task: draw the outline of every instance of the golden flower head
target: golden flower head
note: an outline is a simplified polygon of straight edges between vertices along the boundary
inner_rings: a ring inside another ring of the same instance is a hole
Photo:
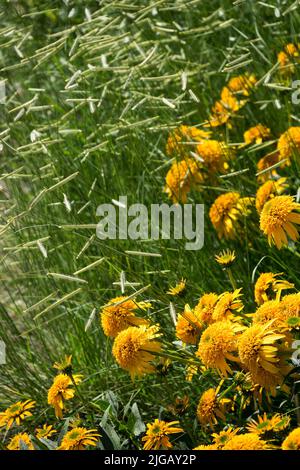
[[[200,451],[205,450],[209,451],[214,450],[218,450],[218,446],[214,444],[209,444],[211,445],[200,445],[194,448],[193,450]]]
[[[209,216],[212,223],[217,232],[219,238],[234,239],[236,235],[236,231],[238,224],[238,222],[242,215],[247,215],[249,211],[249,207],[252,202],[252,198],[241,198],[239,193],[235,192],[229,192],[219,196],[212,205],[209,212]]]
[[[290,432],[290,433],[283,442],[282,445],[282,450],[300,450],[300,427],[299,427]]]
[[[240,76],[232,77],[228,82],[227,86],[230,91],[235,94],[240,94],[244,96],[248,96],[250,91],[253,87],[257,81],[255,76],[253,75],[238,75]]]
[[[134,312],[138,309],[142,309],[143,310],[152,305],[150,303],[142,302],[137,302],[130,299],[129,300],[124,296],[111,299],[107,305],[101,310],[101,323],[105,335],[112,337],[116,337],[118,333],[124,330],[130,326],[148,325],[149,321],[145,319],[137,317]]]
[[[259,324],[263,325],[273,320],[273,326],[276,327],[280,327],[280,302],[277,300],[271,300],[261,304],[254,314],[253,317],[253,324]]]
[[[257,434],[251,433],[244,434],[240,434],[235,436],[227,442],[223,448],[223,450],[263,450],[269,447],[266,441],[262,440]]]
[[[280,70],[281,74],[285,75],[289,75],[289,74],[294,72],[295,68],[293,62],[298,59],[299,55],[299,44],[288,43],[284,48],[284,50],[279,52],[277,56],[277,59],[280,66]]]
[[[203,162],[200,168],[204,168],[204,171],[209,174],[213,174],[217,172],[224,173],[228,169],[228,165],[227,161],[230,157],[230,153],[228,148],[225,142],[220,142],[216,140],[203,140],[197,145],[196,150]]]
[[[23,402],[20,401],[15,403],[9,407],[3,412],[0,413],[0,428],[6,426],[7,429],[10,429],[13,424],[20,425],[21,421],[33,415],[30,410],[34,407],[36,402],[31,400],[27,400]]]
[[[237,350],[237,333],[240,331],[241,327],[228,321],[220,321],[210,325],[202,334],[196,354],[202,361],[205,366],[209,368],[217,369],[220,373],[226,377],[228,373],[232,372],[227,360],[234,361],[238,360],[234,354]]]
[[[48,392],[48,404],[54,407],[56,417],[61,419],[63,415],[64,403],[65,400],[69,400],[73,398],[75,393],[74,386],[72,380],[68,375],[64,374],[58,374],[54,379],[53,383]],[[77,385],[81,380],[81,376],[77,375],[73,375],[72,378]]]
[[[254,433],[259,435],[263,435],[269,432],[279,432],[285,429],[289,425],[290,421],[290,417],[288,416],[281,415],[277,413],[272,416],[273,417],[268,418],[266,412],[262,416],[258,414],[257,420],[253,419],[250,420],[248,426],[247,424],[247,429],[250,433]]]
[[[176,336],[182,341],[187,344],[191,344],[195,345],[198,341],[202,330],[203,330],[203,323],[199,319],[196,312],[190,309],[189,305],[186,305],[184,311],[178,318],[176,325]]]
[[[42,428],[37,428],[36,431],[36,436],[38,439],[42,438],[47,439],[57,432],[54,428],[53,430],[53,426],[51,425],[44,424]]]
[[[53,366],[55,368],[60,372],[64,374],[68,375],[72,374],[72,369],[73,371],[72,364],[72,355],[67,356],[67,354],[64,359],[60,362],[55,362]]]
[[[244,133],[244,138],[245,144],[249,144],[253,143],[260,144],[265,140],[269,138],[271,135],[270,129],[265,126],[261,125],[263,124],[259,124],[255,126],[250,128],[246,131]]]
[[[239,428],[234,429],[230,426],[229,428],[218,433],[214,433],[212,434],[213,440],[218,449],[222,449],[228,442],[230,440],[239,432]]]
[[[287,165],[289,164],[294,152],[300,152],[300,127],[291,127],[281,135],[278,141],[277,148],[281,159],[288,159]]]
[[[143,325],[139,327],[130,327],[119,333],[114,342],[112,352],[117,362],[121,367],[129,372],[133,379],[136,375],[140,376],[144,374],[155,372],[155,369],[151,362],[159,352],[161,348],[161,344],[156,340],[159,335],[157,326],[147,327]]]
[[[230,103],[224,103],[221,101],[216,101],[211,111],[208,122],[204,127],[217,127],[222,125],[228,123],[229,120],[233,112],[232,109],[237,109],[239,105],[237,100],[232,94],[231,96]]]
[[[65,450],[69,451],[74,450],[84,450],[85,447],[90,446],[96,446],[100,434],[98,434],[96,429],[89,430],[83,427],[76,427],[67,432],[63,438],[61,444],[58,448],[58,450]]]
[[[235,252],[228,249],[226,250],[224,250],[217,255],[215,255],[215,259],[219,265],[220,265],[224,268],[228,268],[231,267],[236,259],[236,257]]]
[[[206,293],[200,298],[198,303],[194,309],[195,313],[199,319],[201,321],[208,325],[214,322],[212,317],[215,305],[218,300],[218,295],[214,293]]]
[[[228,400],[226,399],[218,399],[218,391],[213,388],[210,388],[203,393],[200,398],[197,408],[197,416],[198,420],[202,426],[209,425],[212,427],[218,423],[218,418],[225,421],[225,407]]]
[[[258,305],[262,305],[265,302],[269,301],[271,298],[273,293],[277,293],[277,299],[279,300],[282,290],[294,288],[294,284],[288,282],[282,279],[278,279],[279,273],[275,274],[271,272],[263,273],[258,277],[256,282],[254,290],[255,296],[255,300]]]
[[[281,352],[279,341],[285,340],[285,335],[273,330],[272,321],[265,324],[255,324],[246,329],[239,338],[238,347],[239,357],[242,363],[250,373],[254,383],[258,384],[266,389],[275,395],[275,386],[283,382],[282,367],[280,359],[279,351]]]
[[[204,139],[208,139],[212,132],[199,129],[193,126],[182,125],[177,128],[171,132],[168,138],[166,146],[166,153],[170,156],[175,153],[181,153],[186,156],[189,155],[190,146],[185,144],[185,143],[202,141]]]
[[[218,300],[215,306],[212,317],[214,321],[219,321],[231,319],[234,315],[235,312],[238,313],[244,308],[241,298],[241,288],[236,290],[233,292],[225,292],[220,295]]]
[[[172,199],[175,204],[179,202],[186,203],[187,201],[187,196],[190,191],[197,183],[201,183],[203,181],[203,177],[200,171],[199,165],[195,159],[187,158],[180,161],[176,161],[173,163],[166,176],[166,184],[164,190],[168,197]]]
[[[290,294],[283,297],[281,302],[280,305],[280,310],[278,315],[281,321],[284,322],[285,326],[289,326],[289,323],[292,328],[292,323],[290,324],[288,320],[290,319],[299,318],[300,316],[300,294],[299,292],[295,294]]]
[[[277,171],[276,172],[277,165],[281,159],[278,151],[273,151],[260,159],[257,164],[257,180],[260,182],[265,182],[269,180],[271,178],[279,178]],[[281,168],[287,165],[285,162],[281,162],[279,166]]]
[[[295,202],[293,196],[276,196],[265,204],[260,216],[260,228],[267,237],[270,245],[275,244],[278,249],[282,249],[282,246],[288,245],[288,237],[294,241],[296,241],[299,237],[297,225],[300,225],[300,214],[295,212],[300,210],[300,204]]]
[[[143,449],[147,450],[151,450],[168,449],[173,447],[170,441],[168,436],[171,434],[175,434],[183,432],[183,429],[179,426],[179,421],[166,422],[159,419],[155,419],[153,423],[148,423],[146,433],[142,440],[144,443]]]
[[[32,442],[28,433],[24,432],[25,433],[20,433],[16,434],[13,438],[11,438],[9,443],[7,447],[8,450],[13,450],[17,451],[24,450],[34,450],[34,447]]]
[[[273,180],[269,180],[259,187],[256,194],[255,204],[258,212],[260,214],[264,206],[267,201],[274,197],[282,194],[286,190],[287,186],[286,182],[286,178],[279,178],[277,181]]]
[[[186,281],[185,279],[181,279],[181,281],[178,281],[180,282],[176,284],[176,286],[170,288],[166,293],[173,296],[182,295],[185,290],[186,286]]]

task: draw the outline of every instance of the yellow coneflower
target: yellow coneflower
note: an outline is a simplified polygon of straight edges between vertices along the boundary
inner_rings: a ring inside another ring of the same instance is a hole
[[[285,339],[285,335],[278,332],[273,328],[272,321],[265,324],[255,324],[246,329],[240,336],[238,344],[238,349],[239,357],[242,363],[250,373],[253,381],[263,387],[273,395],[275,395],[275,387],[283,382],[283,372],[284,368],[281,362],[281,352],[279,356],[280,345],[279,342]]]
[[[205,450],[203,451],[207,450],[209,451],[214,450],[218,450],[218,448],[215,444],[212,444],[208,445],[200,445],[194,448],[193,449],[193,450],[200,451]]]
[[[130,327],[118,334],[114,342],[112,352],[118,364],[124,369],[128,371],[133,379],[136,375],[140,376],[144,374],[155,372],[155,368],[151,363],[154,359],[161,349],[161,344],[156,340],[159,336],[158,330],[158,326],[145,327],[144,325],[139,327]]]
[[[200,298],[198,303],[194,309],[195,313],[199,319],[201,321],[208,325],[214,322],[213,318],[212,317],[215,305],[218,300],[218,295],[214,293],[206,293]]]
[[[297,294],[290,294],[283,297],[281,302],[280,305],[279,317],[282,322],[284,322],[285,326],[289,324],[287,323],[290,318],[296,318],[300,317],[300,293],[295,293]]]
[[[248,130],[244,132],[244,140],[246,145],[250,144],[254,142],[257,144],[261,144],[264,140],[268,139],[271,135],[270,129],[265,126],[261,124],[252,127],[248,129]]]
[[[213,174],[217,172],[224,173],[228,169],[228,165],[227,161],[230,156],[230,152],[225,142],[220,142],[216,140],[203,140],[196,146],[196,151],[200,156],[204,163],[200,165],[204,170],[207,174]]]
[[[13,424],[20,425],[21,421],[29,417],[33,414],[29,411],[34,407],[36,402],[31,400],[27,400],[23,402],[20,401],[15,403],[6,409],[5,411],[0,413],[0,428],[6,426],[7,430],[11,428]]]
[[[208,139],[212,132],[200,129],[193,126],[182,125],[172,131],[168,137],[166,147],[166,153],[170,156],[174,153],[182,153],[187,156],[193,148],[187,145],[184,145],[184,141],[188,142],[190,141],[195,142],[200,141],[204,139]]]
[[[210,388],[203,393],[200,398],[197,408],[197,416],[198,420],[202,426],[209,425],[212,427],[218,423],[218,418],[224,421],[226,420],[225,415],[225,408],[226,404],[228,404],[230,400],[224,398],[222,399],[218,399],[218,389]]]
[[[212,223],[217,232],[219,238],[234,239],[236,235],[237,223],[242,215],[247,215],[250,206],[252,202],[252,198],[241,198],[240,194],[236,192],[229,192],[219,196],[212,205],[209,212],[209,216]]]
[[[219,265],[220,265],[225,268],[231,267],[236,258],[235,252],[228,249],[226,250],[224,250],[217,255],[215,255],[215,259]]]
[[[300,450],[300,427],[299,427],[290,432],[290,433],[283,442],[281,447],[283,451],[284,450]]]
[[[35,450],[32,442],[28,433],[24,432],[25,433],[20,433],[16,434],[13,438],[11,438],[7,447],[7,449],[12,451],[29,450]]]
[[[276,293],[277,298],[279,301],[281,294],[282,290],[294,288],[294,284],[288,282],[282,279],[278,279],[277,277],[280,276],[280,272],[275,274],[271,272],[263,273],[258,277],[255,285],[254,292],[255,296],[255,300],[258,305],[262,305],[265,302],[269,301],[271,297],[272,293]]]
[[[192,311],[188,305],[186,305],[184,311],[178,318],[176,325],[176,336],[182,341],[187,344],[191,344],[195,345],[198,341],[201,333],[204,327],[202,322],[199,319],[195,311]]]
[[[58,450],[65,450],[69,451],[76,450],[76,451],[80,450],[84,450],[85,447],[90,446],[96,446],[100,436],[100,434],[98,434],[96,429],[89,430],[83,427],[77,427],[67,432],[63,438],[61,444],[58,448]]]
[[[289,164],[294,152],[300,152],[300,127],[290,127],[287,131],[282,134],[279,138],[277,148],[282,159],[286,158],[288,160],[287,164]]]
[[[273,320],[273,326],[276,328],[280,328],[281,324],[280,317],[280,304],[279,300],[271,300],[261,304],[254,314],[253,317],[253,324],[261,324],[263,325]]]
[[[300,210],[300,204],[295,202],[293,196],[276,196],[265,204],[260,216],[260,228],[267,237],[270,245],[275,244],[278,249],[280,249],[284,246],[288,245],[288,237],[295,242],[299,237],[298,229],[295,225],[300,225],[300,213],[296,212]]]
[[[234,429],[230,427],[226,430],[224,430],[219,433],[214,433],[212,434],[213,440],[218,449],[222,449],[226,444],[230,440],[238,433],[240,429],[238,428]]]
[[[36,431],[36,436],[38,439],[43,438],[47,438],[47,439],[57,432],[54,428],[53,430],[53,426],[51,425],[44,424],[42,428],[37,428]]]
[[[179,421],[166,422],[159,419],[155,419],[153,423],[147,423],[147,430],[145,436],[141,439],[144,444],[143,448],[146,450],[150,450],[169,449],[173,447],[172,443],[170,441],[168,436],[172,434],[177,434],[183,432],[183,429],[179,426]]]
[[[251,433],[247,433],[245,434],[241,434],[235,436],[226,443],[222,450],[263,450],[269,448],[268,443],[260,438],[257,434]]]
[[[73,371],[72,364],[72,355],[66,355],[64,359],[60,362],[55,362],[53,366],[56,369],[61,373],[68,375],[72,374],[72,369]]]
[[[255,202],[256,208],[259,214],[260,214],[264,206],[267,201],[274,197],[282,194],[286,189],[288,185],[286,183],[286,178],[281,178],[276,181],[272,180],[267,181],[261,186],[257,190]]]
[[[257,164],[257,171],[258,175],[257,178],[258,182],[262,182],[262,183],[267,181],[271,178],[278,178],[279,176],[276,170],[277,167],[273,168],[268,171],[267,170],[277,164],[281,159],[278,151],[273,151],[260,159]],[[286,165],[285,161],[280,164],[280,168],[286,166]]]
[[[299,45],[297,44],[290,43],[285,46],[284,50],[279,52],[277,56],[277,58],[279,65],[279,69],[281,73],[287,75],[294,72],[295,68],[294,64],[293,63],[294,60],[298,59],[299,55]]]
[[[266,412],[262,416],[258,414],[257,420],[251,419],[246,427],[248,432],[257,434],[262,435],[266,433],[271,431],[275,432],[279,432],[285,429],[289,425],[290,421],[290,417],[281,415],[277,413],[268,419]]]
[[[244,307],[243,303],[241,299],[241,288],[236,290],[233,292],[225,292],[220,295],[218,300],[215,306],[212,317],[214,321],[218,321],[227,320],[231,319],[234,315],[235,311],[237,313],[241,312]]]
[[[170,288],[167,292],[167,294],[174,296],[180,295],[185,291],[186,287],[186,281],[185,279],[181,279],[181,281],[173,287]]]
[[[56,418],[62,418],[63,414],[64,405],[64,401],[69,400],[73,398],[75,394],[74,385],[71,378],[65,374],[59,374],[54,378],[53,383],[48,392],[48,404],[54,407]],[[81,380],[81,376],[77,375],[73,375],[72,378],[77,385]]]
[[[206,367],[218,370],[223,376],[227,377],[227,374],[232,372],[227,360],[232,361],[238,361],[238,358],[234,355],[237,350],[237,333],[243,328],[228,321],[221,321],[212,324],[202,333],[198,349],[196,353]]]
[[[166,184],[164,190],[168,197],[173,200],[174,204],[179,202],[186,203],[187,201],[187,196],[191,189],[199,183],[203,182],[203,177],[201,173],[199,165],[195,159],[187,158],[178,162],[176,161],[173,163],[166,176]]]
[[[146,302],[139,302],[128,299],[124,296],[111,299],[107,305],[102,310],[100,314],[102,327],[106,336],[113,337],[130,326],[148,325],[149,321],[143,318],[140,318],[135,315],[136,310],[140,309],[144,310],[149,307],[151,307],[151,304]]]

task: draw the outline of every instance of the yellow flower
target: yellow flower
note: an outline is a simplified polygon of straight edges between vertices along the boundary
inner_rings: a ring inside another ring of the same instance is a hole
[[[278,174],[276,170],[276,168],[270,169],[268,172],[267,170],[277,164],[280,160],[280,156],[278,151],[273,151],[260,159],[257,164],[257,171],[259,174],[257,178],[259,182],[264,182],[268,180],[272,177],[273,178],[278,178]],[[281,168],[287,165],[284,161],[280,164],[280,168]]]
[[[226,443],[231,439],[239,432],[239,428],[235,429],[234,429],[231,427],[228,428],[228,429],[224,431],[224,430],[219,433],[213,433],[212,435],[214,442],[218,449],[219,449],[223,448]]]
[[[166,146],[166,153],[171,156],[174,153],[178,153],[182,152],[183,154],[188,156],[190,152],[194,148],[189,145],[184,145],[184,142],[195,142],[200,141],[204,139],[209,139],[211,132],[199,129],[193,126],[182,125],[178,127],[178,128],[171,132],[168,138]]]
[[[299,427],[290,432],[290,433],[283,442],[282,445],[282,450],[300,450],[300,427]]]
[[[217,232],[219,238],[233,239],[236,235],[237,223],[241,216],[248,214],[248,208],[251,203],[251,198],[241,198],[239,193],[235,192],[230,192],[221,195],[217,198],[211,207],[209,212],[209,216],[212,223]]]
[[[287,158],[289,161],[285,164],[290,164],[291,157],[292,157],[294,152],[300,152],[300,127],[291,127],[281,135],[278,141],[277,149],[282,159]]]
[[[29,435],[25,432],[26,433],[20,433],[16,435],[12,438],[11,439],[7,447],[8,450],[16,450],[14,451],[23,450],[34,450],[34,447]],[[23,445],[26,446],[26,449],[22,449]]]
[[[277,333],[273,328],[272,321],[265,324],[255,324],[246,329],[242,334],[239,339],[238,347],[239,357],[242,363],[250,373],[254,383],[259,384],[274,395],[276,386],[282,383],[283,379],[283,373],[284,369],[281,364],[279,351],[281,346],[278,342],[285,339],[285,335]]]
[[[293,73],[295,69],[293,62],[294,61],[299,58],[299,45],[297,44],[290,43],[285,46],[284,51],[280,51],[278,54],[277,59],[279,63],[280,67],[280,71],[282,74],[286,74]]]
[[[72,355],[67,356],[67,354],[64,359],[60,362],[54,362],[56,363],[52,366],[60,372],[64,374],[68,375],[72,374],[72,369],[73,371],[72,364]]]
[[[264,303],[257,309],[253,316],[253,324],[259,324],[263,325],[273,320],[273,321],[272,325],[277,328],[280,328],[281,324],[280,319],[280,304],[279,300],[272,300]]]
[[[178,162],[176,161],[173,163],[166,176],[166,184],[164,190],[168,196],[168,197],[172,199],[175,204],[179,202],[186,203],[187,201],[187,196],[193,186],[203,181],[203,176],[201,175],[199,166],[196,160],[191,158],[187,158]]]
[[[263,450],[268,448],[267,442],[261,439],[257,434],[251,433],[247,433],[245,434],[237,435],[228,441],[223,448],[223,450]]]
[[[283,430],[288,426],[290,422],[290,418],[288,416],[284,416],[277,413],[270,418],[268,418],[266,412],[262,416],[258,415],[258,420],[251,419],[247,425],[247,429],[250,433],[254,433],[260,435],[262,435],[270,431],[279,432]]]
[[[261,186],[257,190],[255,203],[257,211],[260,214],[266,202],[275,196],[281,195],[287,187],[286,178],[281,178],[276,181],[271,180],[267,181]]]
[[[240,94],[244,96],[249,96],[249,93],[257,81],[254,75],[240,75],[230,79],[227,85],[228,89],[233,93],[236,94]]]
[[[213,107],[212,108],[210,116],[207,124],[205,124],[205,127],[217,127],[222,125],[228,122],[230,118],[232,113],[232,109],[226,104],[228,103],[224,103],[221,101],[216,101]],[[230,101],[230,105],[234,107],[235,110],[238,106],[238,102],[237,99],[232,96],[232,98]]]
[[[199,319],[196,313],[192,311],[188,305],[186,305],[184,311],[178,318],[176,325],[176,335],[179,339],[185,343],[194,345],[198,342],[200,334],[203,329],[203,323]]]
[[[204,169],[208,174],[211,173],[213,174],[217,172],[224,173],[228,169],[228,165],[227,161],[230,155],[229,150],[225,142],[220,142],[216,140],[203,140],[196,146],[196,151],[200,156],[204,163],[199,166]]]
[[[175,287],[171,287],[167,292],[167,294],[175,296],[180,295],[183,293],[186,287],[186,280],[182,279],[181,280]]]
[[[255,126],[250,128],[246,131],[244,133],[244,140],[246,144],[250,144],[254,142],[257,144],[261,144],[264,140],[268,139],[271,135],[270,129],[265,126],[261,125],[263,124],[259,124]]]
[[[212,445],[200,445],[194,448],[193,450],[199,450],[197,451],[204,450],[209,450],[207,451],[214,450],[218,450],[218,447],[214,444],[210,444]]]
[[[288,237],[295,241],[299,238],[298,228],[295,226],[300,224],[300,214],[296,212],[300,210],[300,204],[295,202],[293,196],[276,196],[265,204],[260,216],[260,228],[267,237],[270,245],[275,244],[278,249],[282,249],[282,246],[288,245]]]
[[[86,428],[82,427],[76,427],[66,433],[62,440],[61,444],[58,448],[58,450],[65,450],[69,451],[74,450],[84,450],[85,447],[90,446],[96,446],[100,434],[98,434],[96,429],[87,430]]]
[[[42,428],[37,428],[36,431],[36,436],[38,439],[41,438],[49,438],[58,431],[54,430],[52,425],[50,425],[44,424]]]
[[[234,262],[236,258],[235,253],[234,251],[228,250],[224,250],[217,255],[215,255],[215,259],[219,265],[220,264],[222,267],[226,268],[231,267]]]
[[[56,418],[62,418],[63,414],[64,404],[64,400],[69,400],[74,397],[75,391],[73,387],[74,385],[70,377],[65,374],[58,374],[54,379],[53,383],[48,392],[48,404],[54,407]],[[77,375],[74,375],[73,378],[76,384],[81,381],[81,376]]]
[[[212,317],[214,321],[218,321],[227,320],[231,319],[234,315],[234,312],[240,313],[244,306],[240,298],[241,294],[241,288],[236,290],[233,292],[225,292],[219,296],[219,298],[215,306],[214,311]]]
[[[225,405],[230,401],[226,399],[218,400],[217,392],[214,388],[210,388],[203,393],[200,398],[197,408],[197,416],[198,420],[202,426],[209,425],[212,427],[218,423],[218,418],[225,421]]]
[[[134,316],[137,309],[144,309],[151,306],[151,303],[141,302],[137,302],[130,299],[128,301],[126,296],[122,296],[111,299],[107,305],[102,309],[101,314],[101,322],[103,330],[106,335],[110,337],[116,337],[118,333],[124,330],[130,326],[148,325],[149,321],[145,319]]]
[[[287,321],[291,318],[300,317],[300,293],[295,293],[297,294],[290,294],[283,297],[280,306],[279,318],[287,325]]]
[[[33,415],[29,410],[33,408],[36,402],[31,400],[27,400],[23,402],[20,401],[15,403],[9,407],[3,412],[0,413],[0,428],[6,426],[7,429],[10,429],[13,424],[20,425],[21,421]]]
[[[168,449],[173,447],[170,441],[168,436],[171,434],[175,434],[183,432],[182,428],[178,426],[179,421],[166,422],[159,419],[155,419],[153,423],[148,423],[147,428],[146,435],[141,439],[144,443],[143,449],[147,450],[151,450]]]
[[[205,293],[200,299],[194,310],[196,314],[200,321],[201,321],[208,325],[209,324],[213,323],[213,321],[212,317],[215,305],[218,299],[218,295],[214,293]]]
[[[159,335],[157,326],[148,327],[142,326],[140,327],[130,327],[118,334],[114,342],[112,352],[118,364],[124,369],[128,371],[133,379],[136,375],[140,376],[147,373],[155,372],[155,369],[151,363],[151,362],[159,352],[161,348],[161,343],[155,340]]]
[[[233,361],[238,361],[237,357],[233,355],[237,350],[237,334],[241,328],[237,325],[233,324],[228,321],[221,321],[212,324],[202,333],[198,349],[196,353],[206,367],[217,369],[220,373],[226,377],[228,372],[232,372],[230,367],[226,361],[228,360]]]
[[[279,299],[281,294],[282,290],[294,288],[294,284],[288,282],[282,279],[276,279],[280,275],[279,273],[275,274],[271,272],[266,273],[262,273],[257,280],[255,286],[254,290],[255,296],[255,300],[258,305],[262,305],[265,302],[269,301],[273,292],[277,293],[277,299]]]

